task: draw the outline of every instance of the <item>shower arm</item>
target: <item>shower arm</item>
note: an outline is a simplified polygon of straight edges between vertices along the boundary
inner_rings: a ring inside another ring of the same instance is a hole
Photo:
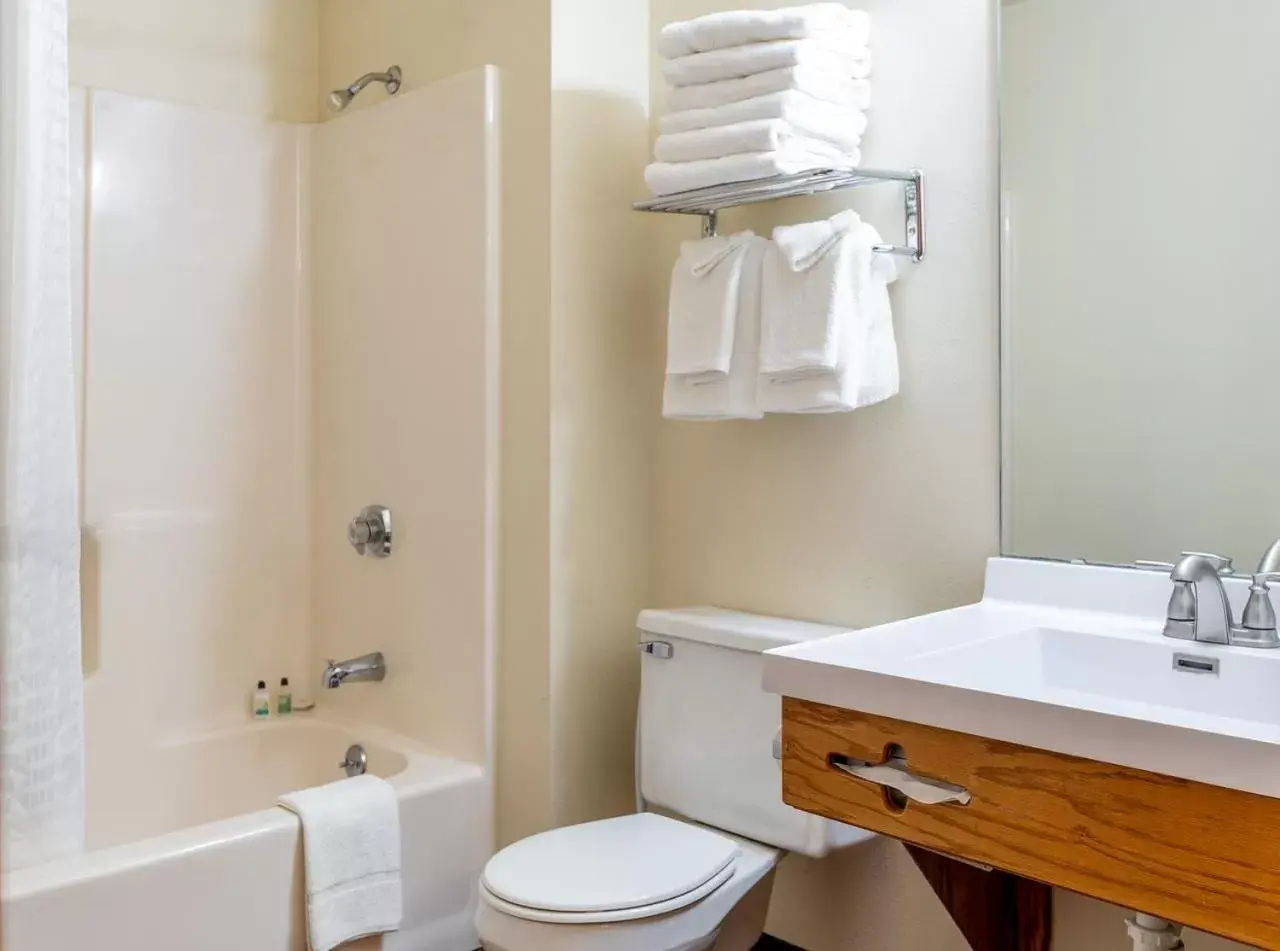
[[[372,72],[364,74],[347,87],[348,92],[353,96],[357,95],[372,82],[382,82],[386,87],[388,94],[395,94],[399,89],[402,78],[401,69],[396,66],[392,66],[385,72]]]

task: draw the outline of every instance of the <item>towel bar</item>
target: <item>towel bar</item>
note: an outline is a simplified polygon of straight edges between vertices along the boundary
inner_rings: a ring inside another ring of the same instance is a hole
[[[864,169],[841,170],[821,169],[794,174],[678,192],[634,202],[633,209],[639,211],[697,215],[703,218],[703,237],[715,236],[718,210],[726,208],[888,182],[900,182],[903,186],[906,245],[877,245],[874,251],[906,257],[915,262],[921,261],[925,251],[924,226],[924,184],[922,170],[899,171]]]

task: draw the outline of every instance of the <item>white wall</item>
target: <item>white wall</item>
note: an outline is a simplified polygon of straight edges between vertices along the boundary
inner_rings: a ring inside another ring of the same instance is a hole
[[[654,477],[654,598],[660,606],[703,603],[859,627],[959,604],[980,595],[984,559],[997,551],[998,420],[996,234],[995,21],[989,0],[863,0],[874,19],[875,89],[863,161],[870,167],[923,168],[927,176],[927,258],[921,265],[903,264],[904,276],[892,292],[902,369],[902,394],[885,404],[835,418],[767,418],[757,423],[663,423],[659,429]],[[901,847],[879,841],[821,862],[789,858],[780,872],[769,930],[811,951],[908,951],[967,947]],[[749,224],[758,231],[854,206],[894,241],[901,242],[901,189],[883,187],[722,215],[724,230]],[[722,0],[652,0],[652,30],[672,20],[743,5]],[[696,235],[696,221],[672,217],[653,277],[664,284],[680,238]],[[655,78],[654,109],[660,108],[665,92]],[[655,308],[653,330],[662,330],[662,313]]]
[[[159,99],[297,121],[315,120],[317,100],[315,94],[318,47],[318,0],[69,0],[70,71],[73,83]]]
[[[381,685],[353,684],[320,693],[319,705],[420,740],[439,752],[472,762],[491,762],[492,689],[489,677],[494,636],[498,405],[498,338],[496,73],[479,70],[414,90],[323,125],[314,132],[312,210],[314,250],[312,369],[312,616],[311,671],[321,671],[325,658],[347,658],[378,650],[385,652],[389,672]],[[346,524],[362,507],[375,502],[392,509],[393,551],[388,559],[359,558],[346,542]]]
[[[254,681],[303,676],[307,620],[307,279],[302,232],[304,129],[225,113],[108,93],[90,92],[86,113],[87,287],[84,464],[86,697],[91,808],[128,811],[129,791],[111,785],[127,748],[244,721]]]
[[[1169,560],[1182,550],[1223,551],[1248,567],[1280,532],[1273,487],[1280,449],[1267,416],[1276,354],[1280,354],[1280,285],[1274,274],[1276,239],[1269,210],[1280,206],[1280,181],[1255,171],[1280,164],[1280,136],[1272,123],[1258,119],[1274,112],[1272,38],[1280,32],[1280,6],[1271,0],[1240,0],[1215,6],[1211,17],[1193,0],[1035,0],[1004,9],[1004,185],[1009,201],[1012,270],[1007,315],[1009,400],[1008,547],[1016,553],[1126,562],[1141,558]],[[1196,50],[1195,68],[1188,70],[1187,51]]]

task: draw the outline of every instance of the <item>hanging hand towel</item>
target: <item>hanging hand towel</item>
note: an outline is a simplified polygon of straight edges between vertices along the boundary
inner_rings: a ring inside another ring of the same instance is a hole
[[[769,11],[732,11],[715,13],[689,20],[671,23],[662,28],[657,44],[658,53],[667,59],[720,48],[774,40],[807,38],[833,32],[849,34],[860,47],[867,44],[870,32],[870,16],[863,11],[850,9],[837,2],[824,2]]]
[[[835,161],[858,151],[859,137],[854,137],[838,142],[821,139],[814,139],[796,131],[787,121],[779,119],[757,119],[728,125],[658,136],[653,153],[659,162],[684,162],[717,158],[748,152],[789,150],[811,152],[817,155],[825,155]]]
[[[278,803],[298,815],[302,824],[305,876],[307,932],[310,951],[328,951],[338,945],[360,937],[397,931],[402,915],[401,855],[398,804],[394,789],[382,779],[367,774],[322,786],[288,793]]]
[[[727,377],[709,382],[692,382],[686,377],[667,375],[664,386],[663,413],[667,418],[693,420],[757,419],[762,417],[757,398],[757,379],[759,332],[761,263],[768,241],[745,232],[739,236],[744,239],[732,356]]]
[[[697,109],[709,109],[769,94],[794,90],[835,105],[865,111],[871,107],[871,85],[868,79],[856,80],[849,76],[805,66],[793,66],[720,81],[679,87],[669,90],[665,107],[672,114]]]
[[[655,196],[734,182],[752,181],[777,175],[824,169],[850,169],[858,166],[861,153],[857,150],[845,153],[831,151],[815,152],[808,149],[784,149],[775,151],[744,153],[719,158],[675,163],[656,162],[647,166],[644,173],[646,183]]]
[[[672,273],[669,303],[667,373],[693,383],[723,381],[729,373],[734,343],[743,257],[752,233],[745,233],[684,242]]]
[[[766,42],[696,53],[663,62],[661,69],[664,77],[671,86],[702,84],[748,76],[777,69],[802,66],[814,68],[854,79],[865,79],[871,72],[871,54],[869,48],[850,46],[820,39],[803,39]]]
[[[845,239],[861,223],[856,213],[846,210],[826,220],[777,228],[763,267],[762,314],[760,374],[763,381],[782,382],[832,372],[838,367],[840,336],[855,307],[855,276],[852,264],[853,242]]]
[[[840,145],[848,143],[858,144],[867,127],[866,113],[861,110],[844,107],[820,100],[798,90],[786,90],[707,109],[695,109],[666,114],[661,117],[659,130],[662,135],[672,135],[704,129],[723,127],[749,121],[775,119],[787,122],[796,133]]]
[[[850,411],[889,399],[899,392],[899,367],[888,286],[897,276],[896,263],[887,255],[875,253],[872,248],[881,242],[881,237],[872,226],[862,223],[845,240],[850,253],[845,257],[854,279],[856,307],[841,324],[837,365],[833,371],[782,381],[769,381],[761,376],[759,384],[760,407],[764,412],[812,414]]]

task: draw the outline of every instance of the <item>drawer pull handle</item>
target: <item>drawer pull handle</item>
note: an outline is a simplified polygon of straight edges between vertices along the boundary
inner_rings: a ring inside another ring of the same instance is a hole
[[[892,757],[882,764],[873,764],[834,754],[827,758],[831,766],[857,778],[885,787],[912,801],[928,805],[951,803],[967,805],[971,802],[972,797],[968,790],[956,785],[918,776],[909,770],[906,759],[900,756]]]

